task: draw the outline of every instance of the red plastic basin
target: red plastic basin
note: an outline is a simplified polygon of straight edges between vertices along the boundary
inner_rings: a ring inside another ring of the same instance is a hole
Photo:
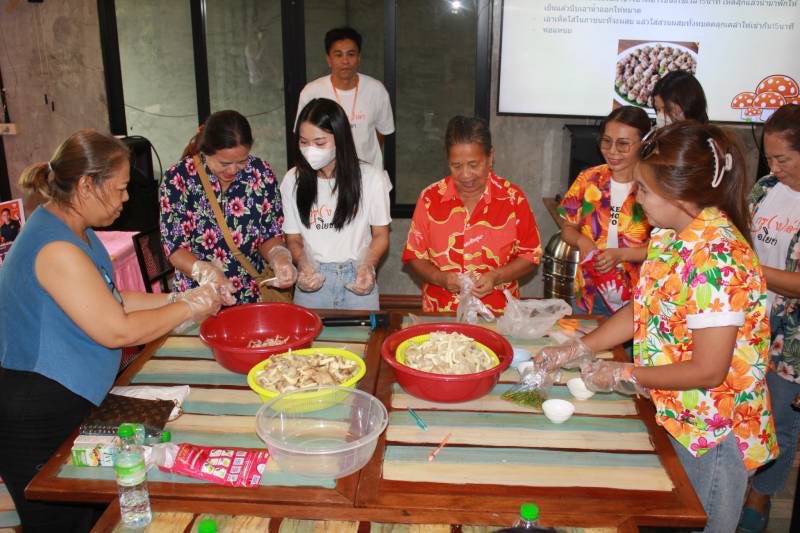
[[[382,345],[381,352],[383,358],[394,370],[397,382],[408,393],[418,398],[434,402],[447,403],[463,402],[481,398],[492,390],[497,383],[502,372],[508,368],[513,358],[512,346],[504,337],[493,331],[477,325],[446,323],[428,323],[408,327],[387,337]],[[435,374],[414,369],[398,362],[395,357],[397,347],[404,341],[415,336],[427,334],[438,331],[451,333],[456,332],[469,337],[493,350],[499,359],[500,364],[491,369],[478,373],[458,375]]]
[[[317,314],[303,307],[287,303],[254,303],[240,305],[223,310],[216,316],[205,319],[200,328],[200,337],[211,349],[216,360],[224,367],[234,372],[246,374],[253,366],[275,354],[285,352],[289,350],[309,347],[322,330],[322,322]],[[277,346],[248,348],[250,340],[259,340],[276,336],[289,337],[287,343]]]

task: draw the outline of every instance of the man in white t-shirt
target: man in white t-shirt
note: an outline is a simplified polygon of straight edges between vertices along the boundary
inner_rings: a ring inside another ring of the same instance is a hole
[[[316,98],[326,98],[336,101],[344,110],[350,123],[358,157],[380,169],[384,169],[382,152],[384,136],[394,133],[394,120],[388,93],[380,81],[359,72],[362,37],[357,31],[351,28],[336,28],[327,32],[325,39],[327,61],[332,73],[307,83],[300,93],[297,112],[298,115],[308,102]]]

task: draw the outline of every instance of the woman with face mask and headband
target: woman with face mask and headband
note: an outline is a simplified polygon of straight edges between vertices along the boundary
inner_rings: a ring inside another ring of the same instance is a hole
[[[297,145],[296,166],[289,170],[280,187],[284,205],[284,232],[298,272],[294,303],[312,308],[377,310],[379,306],[375,268],[388,249],[390,216],[389,185],[381,170],[358,159],[348,119],[343,109],[334,100],[316,99],[309,102],[300,112],[295,131]]]
[[[707,101],[702,87],[694,75],[687,71],[677,70],[669,73],[660,79],[653,88],[654,105],[656,112],[656,127],[661,128],[681,120],[693,120],[705,124],[709,122],[707,111]]]

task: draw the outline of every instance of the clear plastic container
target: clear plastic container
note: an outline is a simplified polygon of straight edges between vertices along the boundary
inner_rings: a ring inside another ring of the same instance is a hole
[[[256,428],[258,434],[266,444],[272,458],[283,471],[314,478],[335,479],[349,475],[363,467],[373,455],[379,437],[388,424],[388,414],[386,408],[377,398],[360,390],[342,387],[327,386],[299,390],[282,394],[261,408],[256,417]]]

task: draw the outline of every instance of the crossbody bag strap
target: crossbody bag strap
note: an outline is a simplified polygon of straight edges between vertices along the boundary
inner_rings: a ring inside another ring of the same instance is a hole
[[[220,206],[217,200],[203,162],[201,160],[199,154],[193,157],[194,165],[202,184],[218,225],[222,231],[224,239],[234,257],[242,266],[248,274],[254,278],[261,276],[252,263],[236,245],[233,239]]]

